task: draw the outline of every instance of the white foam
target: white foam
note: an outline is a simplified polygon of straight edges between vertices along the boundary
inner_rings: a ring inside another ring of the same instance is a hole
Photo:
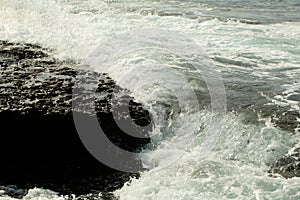
[[[129,184],[125,184],[124,187],[114,193],[122,199],[164,199],[168,200],[179,199],[290,199],[300,197],[300,178],[293,178],[287,180],[280,176],[276,178],[269,176],[267,172],[267,165],[286,154],[290,148],[294,146],[296,139],[285,133],[271,126],[265,126],[245,125],[236,117],[228,114],[226,123],[227,127],[221,137],[219,142],[212,151],[205,159],[201,159],[199,155],[199,145],[190,145],[188,150],[184,155],[167,167],[162,169],[159,168],[159,161],[155,160],[158,170],[152,170],[148,172],[144,172],[139,179],[135,179]],[[174,146],[174,142],[178,142],[178,146],[183,142],[182,146],[187,146],[183,140],[166,140],[162,146]],[[166,153],[159,147],[150,154],[162,154],[155,157],[165,159]],[[182,137],[180,132],[178,138]]]
[[[65,200],[65,198],[64,197],[57,194],[57,193],[50,190],[37,188],[35,188],[33,189],[28,190],[28,194],[21,199],[25,200]],[[17,199],[6,196],[7,197],[0,196],[0,200],[17,200]]]

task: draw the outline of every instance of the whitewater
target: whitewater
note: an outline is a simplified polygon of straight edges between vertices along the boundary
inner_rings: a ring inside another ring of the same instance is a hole
[[[114,0],[1,0],[0,11],[0,40],[37,44],[50,49],[54,57],[64,60],[72,60],[82,64],[105,41],[109,41],[123,33],[134,30],[142,30],[146,28],[170,30],[194,41],[203,51],[221,74],[225,87],[227,111],[222,117],[223,123],[221,134],[215,137],[215,142],[204,155],[202,144],[211,132],[211,121],[214,116],[210,109],[211,102],[207,85],[200,74],[191,67],[189,62],[167,52],[158,51],[154,49],[129,52],[111,63],[111,67],[106,72],[124,88],[128,85],[124,77],[138,75],[138,71],[149,75],[150,79],[167,79],[170,84],[178,88],[177,94],[188,87],[192,88],[199,102],[199,111],[192,106],[180,107],[176,93],[157,85],[138,87],[131,93],[138,101],[143,103],[153,116],[155,126],[151,134],[151,144],[147,145],[141,153],[140,158],[147,170],[142,172],[140,178],[134,178],[112,194],[121,200],[156,200],[239,199],[259,200],[266,199],[300,199],[300,177],[286,178],[278,174],[269,174],[269,167],[276,161],[300,147],[300,5],[297,0],[271,1],[260,1],[222,0],[214,1],[190,0],[186,1]],[[27,200],[40,199],[64,199],[77,197],[67,197],[46,189],[33,188],[22,198]],[[280,123],[282,113],[291,113],[299,124],[292,128]],[[0,192],[0,199],[11,199]],[[186,81],[179,81],[178,76],[184,76]],[[101,193],[95,198],[102,199]],[[90,199],[88,194],[83,198]],[[191,100],[186,95],[186,101]]]

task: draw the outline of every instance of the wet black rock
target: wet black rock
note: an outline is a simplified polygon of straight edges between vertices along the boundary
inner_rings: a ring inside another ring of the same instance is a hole
[[[144,109],[140,103],[135,102],[128,91],[116,85],[114,81],[106,74],[101,74],[80,69],[76,63],[59,61],[50,56],[49,50],[30,44],[23,44],[0,41],[0,113],[1,131],[0,150],[1,154],[0,177],[0,185],[14,184],[28,187],[41,186],[58,191],[70,193],[84,194],[102,186],[102,190],[113,190],[120,186],[134,174],[119,172],[103,165],[92,156],[88,152],[80,140],[73,121],[73,112],[79,113],[85,117],[97,116],[99,123],[107,136],[114,144],[126,150],[136,152],[149,142],[148,133],[151,128],[151,115]],[[125,120],[136,134],[145,137],[141,138],[132,137],[118,127],[115,120]],[[72,103],[75,99],[80,102],[76,109],[72,109]],[[103,183],[97,183],[97,179],[101,179]],[[91,180],[86,183],[82,186],[84,180]],[[117,179],[121,177],[123,182]],[[133,119],[128,121],[128,117]]]
[[[270,172],[274,174],[275,173],[279,174],[286,178],[299,177],[300,177],[300,148],[296,148],[291,153],[276,161],[271,167],[269,171]]]
[[[298,120],[299,117],[300,119],[300,115],[299,112],[295,111],[284,111],[286,112],[281,112],[280,114],[274,115],[276,117],[272,117],[272,122],[274,122],[276,126],[282,128],[280,129],[291,131],[289,132],[294,132],[297,127],[299,127],[300,123]]]
[[[15,185],[9,185],[7,186],[0,186],[0,191],[3,191],[0,194],[1,195],[5,195],[16,198],[22,198],[26,193],[27,195],[27,190],[21,189],[20,189]]]
[[[291,95],[290,95],[286,98],[289,100],[296,101],[300,102],[300,94],[293,94]]]

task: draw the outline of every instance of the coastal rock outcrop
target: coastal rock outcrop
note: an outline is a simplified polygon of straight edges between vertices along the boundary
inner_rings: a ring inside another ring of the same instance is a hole
[[[116,145],[128,151],[138,151],[150,141],[148,134],[151,128],[151,117],[148,111],[143,108],[142,104],[136,102],[127,90],[120,87],[106,74],[99,74],[95,72],[80,69],[76,63],[60,61],[52,57],[50,51],[37,45],[14,43],[0,40],[0,115],[1,131],[0,150],[1,154],[0,177],[0,184],[12,184],[29,186],[44,186],[50,189],[54,187],[55,191],[66,191],[72,193],[86,193],[96,188],[105,191],[113,190],[127,181],[132,174],[117,171],[105,166],[98,161],[86,150],[79,137],[74,124],[72,112],[78,112],[87,117],[96,115],[99,122],[107,137]],[[145,138],[137,138],[129,135],[118,127],[116,121],[121,120],[130,122],[126,118],[131,118],[134,123],[130,124],[137,133]],[[72,100],[78,97],[81,103],[78,110],[72,110]],[[80,95],[71,95],[76,90],[81,91],[91,99],[86,99]],[[79,77],[84,81],[76,86],[74,80]],[[122,113],[121,107],[129,108],[129,112]],[[111,107],[114,102],[115,107]],[[111,110],[115,109],[113,114]]]

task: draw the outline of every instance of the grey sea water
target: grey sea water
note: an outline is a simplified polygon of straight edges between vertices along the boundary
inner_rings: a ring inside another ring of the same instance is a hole
[[[211,116],[209,92],[202,78],[190,65],[189,61],[180,58],[168,52],[142,50],[128,53],[120,58],[112,61],[112,66],[106,71],[116,80],[121,80],[128,73],[134,78],[130,71],[148,66],[154,66],[151,70],[160,72],[161,76],[152,76],[153,80],[168,77],[170,83],[178,84],[178,79],[171,79],[179,74],[185,76],[198,98],[200,107],[199,114],[190,108],[180,109],[175,94],[159,86],[143,87],[133,92],[136,99],[144,103],[153,115],[156,125],[153,133],[152,144],[147,147],[141,159],[149,170],[142,173],[140,179],[134,179],[113,194],[120,199],[154,199],[184,199],[188,200],[203,199],[300,199],[300,177],[287,179],[278,174],[271,176],[268,172],[270,165],[300,145],[300,25],[300,0],[256,0],[252,1],[232,0],[203,1],[199,0],[178,1],[122,0],[43,0],[39,1],[29,0],[2,0],[0,7],[0,39],[5,40],[38,44],[53,49],[53,54],[57,58],[82,62],[103,42],[127,31],[149,28],[170,30],[194,41],[199,45],[221,72],[225,86],[228,113],[224,117],[225,123],[220,137],[211,152],[204,159],[199,154],[202,143],[208,133]],[[23,199],[65,199],[52,191],[33,187]],[[7,199],[7,196],[0,196],[0,199]]]

